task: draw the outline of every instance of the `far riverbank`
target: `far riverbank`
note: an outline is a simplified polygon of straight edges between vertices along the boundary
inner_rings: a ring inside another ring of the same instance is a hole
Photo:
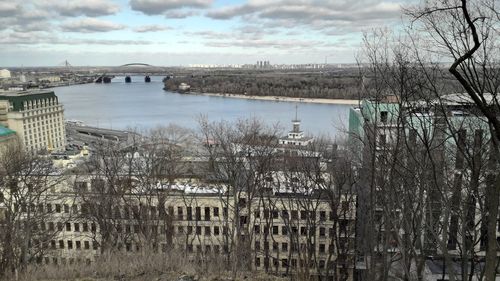
[[[351,105],[358,105],[360,100],[346,99],[333,99],[311,98],[302,98],[279,96],[256,96],[236,94],[209,93],[190,92],[192,93],[184,93],[187,94],[192,94],[201,95],[222,97],[235,98],[257,100],[273,101],[294,102],[309,103],[328,104]]]

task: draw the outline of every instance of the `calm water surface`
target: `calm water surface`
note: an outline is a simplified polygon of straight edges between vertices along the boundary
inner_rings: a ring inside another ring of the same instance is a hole
[[[144,76],[133,76],[130,84],[124,82],[124,77],[115,77],[110,84],[86,84],[54,88],[55,92],[64,106],[66,119],[74,119],[82,121],[88,125],[118,129],[136,128],[141,130],[171,123],[194,129],[198,128],[197,117],[204,114],[212,121],[226,120],[233,121],[243,118],[251,118],[256,117],[270,124],[278,123],[285,130],[289,130],[291,126],[291,120],[295,115],[295,107],[297,103],[291,102],[266,101],[184,94],[163,91],[162,77],[152,77],[152,83],[144,83]],[[350,106],[304,103],[298,103],[298,114],[302,122],[302,129],[309,134],[321,134],[339,138],[347,128],[348,112]]]

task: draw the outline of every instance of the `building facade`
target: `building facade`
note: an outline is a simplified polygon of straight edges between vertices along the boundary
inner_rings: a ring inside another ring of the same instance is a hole
[[[50,152],[55,151],[64,151],[66,143],[64,120],[64,112],[63,107],[59,102],[57,97],[53,91],[20,91],[18,92],[6,92],[0,94],[0,124],[12,130],[16,131],[21,142],[28,151],[35,152],[45,150]]]
[[[442,276],[455,269],[455,275],[463,277],[476,275],[478,268],[484,268],[484,258],[487,245],[487,211],[484,207],[487,203],[486,190],[492,186],[496,174],[494,153],[489,153],[492,143],[487,124],[471,100],[462,94],[442,95],[439,100],[403,102],[394,98],[363,101],[360,108],[351,109],[349,124],[349,142],[357,157],[360,171],[358,217],[358,235],[367,239],[358,240],[360,254],[382,256],[386,252],[409,251],[404,239],[414,239],[422,244],[412,245],[426,261],[426,265],[447,263],[443,268]],[[415,232],[405,224],[409,220],[417,227]],[[366,257],[364,266],[376,265]],[[369,241],[370,233],[376,232],[375,239]],[[496,229],[496,239],[500,242],[500,232]]]
[[[215,259],[223,259],[230,253],[243,261],[242,265],[250,269],[282,276],[294,276],[302,281],[304,275],[317,280],[353,280],[355,224],[355,197],[342,196],[338,204],[333,207],[331,198],[319,194],[285,193],[281,190],[268,191],[264,196],[252,197],[242,192],[236,202],[232,202],[233,196],[219,187],[201,185],[160,187],[154,195],[129,193],[120,200],[105,201],[102,191],[106,184],[103,180],[90,176],[80,176],[61,183],[48,194],[44,204],[31,207],[51,215],[36,223],[33,228],[48,235],[31,242],[43,252],[36,258],[39,263],[53,264],[80,263],[90,264],[102,254],[102,249],[110,247],[125,254],[151,251],[159,253],[184,255],[191,263]],[[107,239],[103,238],[105,230]]]

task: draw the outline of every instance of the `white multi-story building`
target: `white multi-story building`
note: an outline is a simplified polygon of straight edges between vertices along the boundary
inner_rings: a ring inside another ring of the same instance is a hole
[[[41,150],[54,151],[63,151],[66,146],[63,107],[58,101],[57,97],[53,91],[18,91],[16,92],[7,92],[0,94],[0,125],[5,126],[14,131],[18,134],[20,140],[28,151],[36,152]]]
[[[11,78],[11,72],[7,69],[0,69],[0,79],[6,78],[4,79]]]

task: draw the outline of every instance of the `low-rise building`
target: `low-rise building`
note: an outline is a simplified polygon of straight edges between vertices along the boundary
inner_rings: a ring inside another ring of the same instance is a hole
[[[60,184],[60,188],[52,190],[42,209],[52,214],[33,228],[55,233],[44,241],[36,241],[32,243],[46,249],[37,261],[49,264],[63,264],[76,262],[91,263],[101,254],[101,248],[113,245],[114,250],[127,254],[149,251],[157,253],[175,253],[185,255],[189,261],[196,262],[219,258],[223,260],[228,254],[235,255],[253,270],[302,279],[306,276],[319,276],[333,280],[333,276],[345,276],[341,280],[353,280],[354,256],[355,197],[341,196],[339,204],[332,204],[331,198],[321,191],[311,192],[306,188],[271,188],[260,196],[254,196],[245,192],[240,192],[236,201],[230,191],[222,187],[202,184],[157,186],[155,190],[146,191],[137,185],[136,192],[132,192],[108,201],[110,194],[105,191],[108,184],[100,178],[91,175],[74,177]]]

